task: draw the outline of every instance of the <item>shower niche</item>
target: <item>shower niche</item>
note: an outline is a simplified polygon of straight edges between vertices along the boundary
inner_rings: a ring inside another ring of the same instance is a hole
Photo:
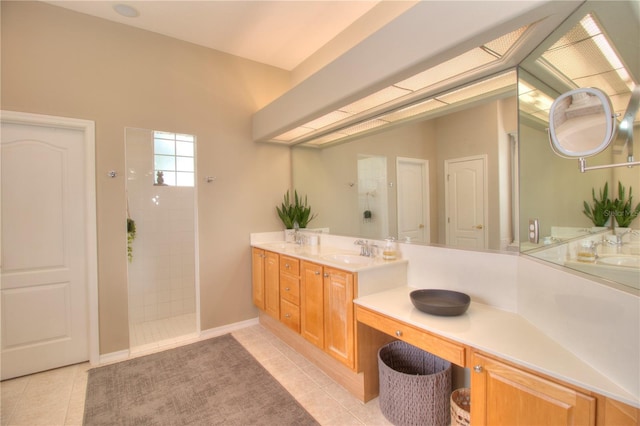
[[[132,351],[141,350],[195,337],[199,331],[197,301],[197,236],[196,231],[197,205],[195,181],[195,136],[128,127],[125,131],[127,213],[128,231],[135,230],[134,236],[129,231],[128,292],[130,347]]]

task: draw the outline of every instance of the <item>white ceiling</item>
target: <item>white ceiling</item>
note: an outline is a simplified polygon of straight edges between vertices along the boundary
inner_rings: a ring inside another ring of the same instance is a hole
[[[293,69],[379,3],[381,0],[303,1],[220,1],[216,0],[184,1],[141,0],[137,1],[68,1],[46,1],[46,3],[154,32],[288,70]],[[124,4],[134,7],[139,13],[139,17],[131,18],[119,15],[112,7],[117,4]]]

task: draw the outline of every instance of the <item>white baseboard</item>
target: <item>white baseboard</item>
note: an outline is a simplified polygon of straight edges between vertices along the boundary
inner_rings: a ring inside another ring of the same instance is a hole
[[[256,316],[256,318],[218,327],[201,331],[199,338],[199,340],[203,340],[219,336],[225,334],[248,327],[259,324],[259,320]]]
[[[132,349],[128,349],[100,355],[98,366],[114,363],[160,351],[186,345],[230,333],[241,329],[259,324],[259,320],[257,317],[252,319],[205,330],[200,332],[195,338],[188,338],[181,341],[177,340],[168,341],[164,344],[158,343],[149,345],[148,347],[140,348],[132,353]]]

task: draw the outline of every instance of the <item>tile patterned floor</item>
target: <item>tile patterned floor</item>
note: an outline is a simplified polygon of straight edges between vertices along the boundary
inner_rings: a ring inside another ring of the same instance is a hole
[[[259,324],[233,332],[233,336],[290,392],[320,424],[341,426],[358,425],[391,425],[381,413],[376,398],[365,405],[355,398],[316,367]],[[1,425],[56,426],[82,424],[87,377],[87,372],[90,367],[88,362],[2,382],[0,386],[1,399],[0,412]],[[176,341],[173,347],[180,346],[180,342]]]

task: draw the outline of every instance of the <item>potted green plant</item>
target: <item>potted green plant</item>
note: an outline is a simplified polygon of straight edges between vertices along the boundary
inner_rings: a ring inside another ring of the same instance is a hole
[[[611,202],[608,195],[608,182],[604,184],[604,188],[599,190],[599,198],[596,198],[595,189],[592,187],[592,193],[593,205],[591,205],[586,201],[584,201],[584,208],[583,213],[593,222],[594,226],[600,227],[605,226],[611,214],[612,203]]]
[[[283,197],[283,201],[280,206],[276,206],[276,210],[286,229],[294,229],[297,223],[298,228],[306,228],[309,222],[317,216],[316,214],[311,214],[311,208],[308,204],[307,196],[301,197],[297,193],[294,189],[294,195],[292,200],[288,190]]]
[[[131,262],[133,257],[132,244],[136,236],[136,225],[134,220],[130,218],[127,218],[127,243],[128,241],[127,250],[128,258],[129,262]]]
[[[640,202],[633,208],[632,195],[632,187],[629,188],[629,197],[627,200],[625,194],[625,189],[621,182],[618,183],[618,196],[612,203],[612,213],[619,227],[625,228],[630,226],[633,221],[640,213]]]

